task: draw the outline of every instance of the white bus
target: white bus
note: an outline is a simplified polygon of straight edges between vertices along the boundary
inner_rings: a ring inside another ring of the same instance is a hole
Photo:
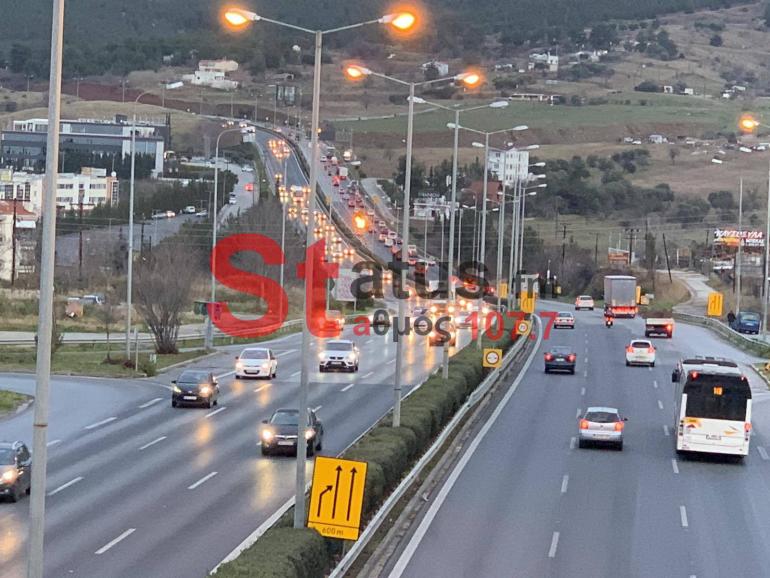
[[[751,411],[752,395],[748,380],[741,372],[735,362],[724,358],[699,356],[680,361],[672,374],[672,381],[675,385],[676,420],[674,426],[676,434],[676,453],[694,452],[733,455],[742,457],[748,455],[751,432]]]

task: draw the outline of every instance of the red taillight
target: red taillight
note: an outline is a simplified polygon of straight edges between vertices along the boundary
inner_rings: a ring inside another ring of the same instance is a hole
[[[752,427],[751,423],[749,422],[745,422],[744,427],[744,431],[748,433],[749,432],[751,431]]]
[[[669,323],[666,327],[667,330],[670,331],[672,330],[673,326],[670,324]]]
[[[627,352],[629,353],[633,353],[634,350],[632,346],[628,346],[627,348]]]
[[[620,421],[619,422],[615,422],[614,427],[615,431],[622,431],[624,427],[624,422]]]
[[[576,360],[576,356],[573,354],[571,354],[567,356],[567,360],[571,362],[573,362]]]
[[[654,353],[655,351],[654,346],[653,348],[652,346],[648,348],[648,353]]]
[[[583,419],[580,420],[579,428],[582,429],[588,429],[589,427],[589,423],[587,420]]]
[[[546,353],[545,355],[545,359],[546,361],[550,361],[553,360],[553,355],[549,353]]]

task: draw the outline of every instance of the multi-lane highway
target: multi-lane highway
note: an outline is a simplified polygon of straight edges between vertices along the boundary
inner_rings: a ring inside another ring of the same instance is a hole
[[[270,342],[279,358],[278,377],[271,381],[233,380],[234,357],[240,348],[226,348],[219,354],[192,365],[219,374],[222,392],[217,409],[171,409],[168,385],[180,370],[156,379],[125,382],[102,380],[55,380],[53,384],[49,456],[46,531],[46,576],[155,577],[204,575],[293,495],[294,459],[290,457],[262,457],[257,446],[259,423],[279,407],[295,407],[301,360],[299,333]],[[396,347],[390,335],[355,338],[362,352],[359,373],[313,373],[309,402],[325,424],[324,454],[335,455],[349,445],[392,406]],[[0,503],[0,576],[13,578],[24,575],[28,498],[16,504]],[[430,348],[424,338],[412,337],[406,350],[405,393],[424,379],[441,360],[441,348]],[[0,423],[0,439],[31,441],[30,411]],[[9,383],[16,389],[30,388],[31,379],[19,377]],[[346,327],[345,336],[350,337],[353,329]]]
[[[770,540],[770,463],[767,450],[770,439],[770,393],[762,380],[744,365],[754,393],[752,450],[744,463],[714,459],[679,459],[673,448],[674,399],[670,375],[676,361],[684,355],[723,355],[744,364],[753,360],[701,328],[678,324],[673,340],[655,339],[658,359],[654,368],[624,366],[624,346],[643,333],[642,320],[619,320],[613,328],[606,329],[598,312],[578,312],[576,330],[553,330],[501,413],[448,485],[431,497],[432,505],[403,550],[393,557],[386,576],[397,577],[454,576],[459,577],[544,576],[731,577],[770,576],[764,552]],[[627,418],[624,451],[577,448],[578,415],[588,406],[616,406]],[[578,354],[577,374],[543,374],[543,352],[552,345],[571,345]]]

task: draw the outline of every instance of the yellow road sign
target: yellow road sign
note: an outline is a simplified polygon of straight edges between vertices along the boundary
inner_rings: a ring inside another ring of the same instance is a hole
[[[507,282],[500,282],[499,285],[499,294],[500,298],[507,298],[508,294],[508,286]]]
[[[719,317],[722,315],[723,305],[723,294],[719,292],[712,292],[708,294],[707,305],[707,316]]]
[[[307,526],[318,530],[323,536],[356,541],[359,537],[363,498],[368,463],[318,456],[315,461]]]
[[[501,366],[502,361],[503,353],[502,349],[490,348],[485,348],[483,351],[483,367],[492,368],[497,368]]]
[[[535,304],[536,298],[534,292],[524,291],[521,294],[521,304],[520,308],[522,312],[529,313],[534,313],[535,308]]]
[[[636,286],[636,304],[640,304],[641,302],[641,288],[640,286]]]
[[[522,319],[516,322],[515,330],[517,334],[522,335],[527,335],[530,331],[530,321]]]

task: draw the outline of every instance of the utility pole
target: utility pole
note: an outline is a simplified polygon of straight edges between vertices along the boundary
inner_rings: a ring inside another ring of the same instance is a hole
[[[80,195],[79,203],[79,229],[78,270],[78,276],[80,281],[82,282],[83,249],[83,195]]]
[[[664,232],[662,235],[666,260],[667,269],[670,282],[671,283],[673,282],[671,272],[669,258],[669,254],[668,254],[665,234]]]
[[[141,224],[140,243],[140,259],[143,255],[144,247],[144,230],[145,224],[143,220]]]
[[[566,250],[566,243],[567,225],[564,223],[563,228],[562,249],[561,262],[559,276],[561,278],[563,278],[563,269],[565,260]]]
[[[742,294],[741,281],[742,255],[743,240],[742,233],[742,215],[743,193],[743,178],[740,179],[739,198],[738,233],[738,240],[737,261],[735,265],[736,293],[736,313],[739,313],[741,309],[741,292]]]
[[[595,267],[598,267],[598,247],[599,235],[598,231],[595,235],[595,248],[594,261]]]
[[[766,337],[767,331],[768,299],[769,297],[768,292],[770,288],[769,284],[770,280],[770,218],[770,166],[768,169],[768,192],[767,203],[766,232],[764,241],[765,247],[764,261],[763,297],[763,306],[762,329]]]

